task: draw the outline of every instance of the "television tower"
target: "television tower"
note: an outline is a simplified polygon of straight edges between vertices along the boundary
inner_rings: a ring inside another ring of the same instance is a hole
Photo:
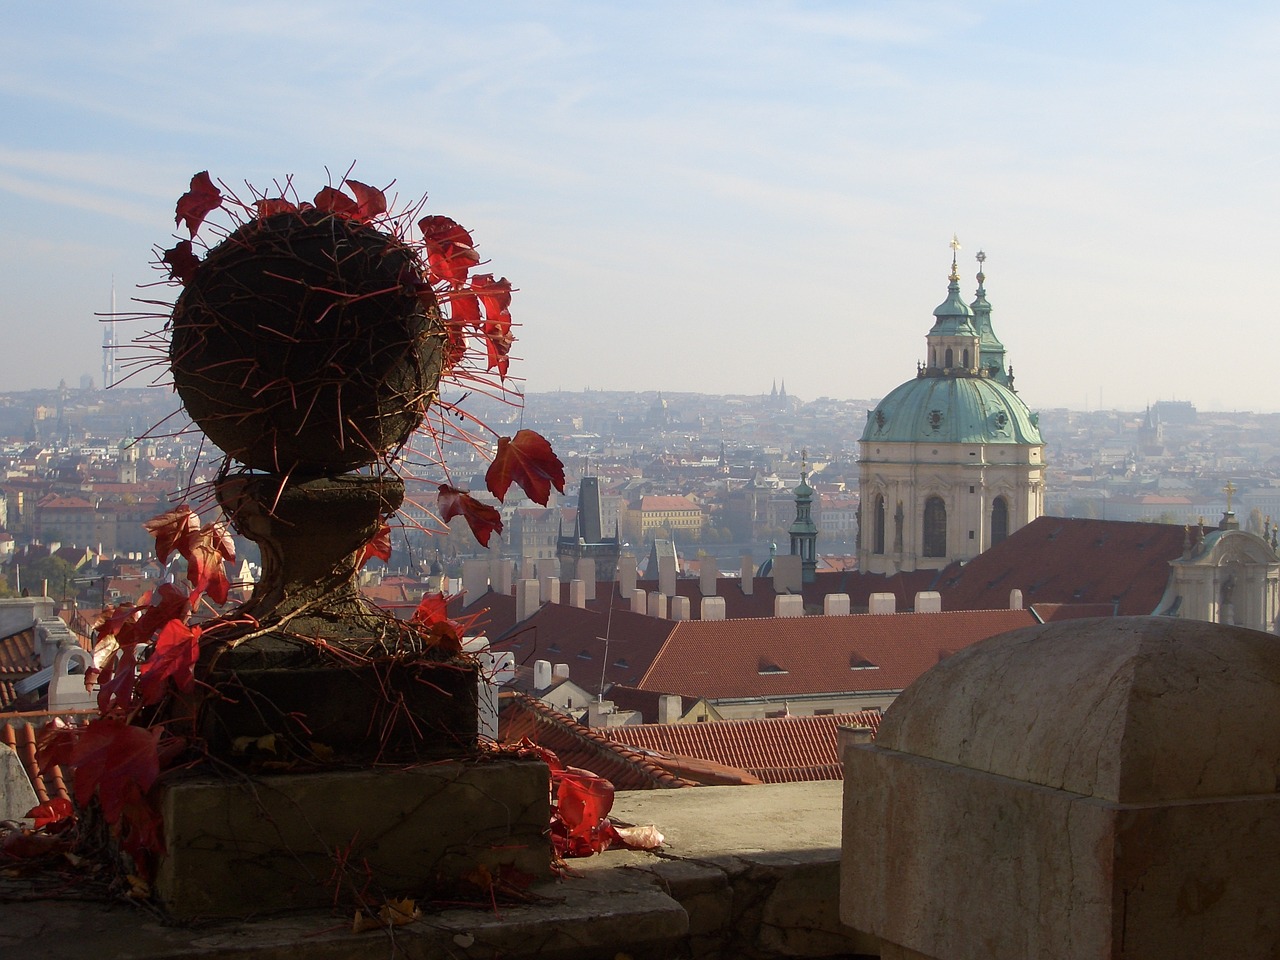
[[[116,383],[116,352],[117,348],[115,327],[116,307],[116,295],[113,275],[111,287],[111,306],[109,318],[104,324],[103,339],[103,350],[102,381],[104,390],[111,387]]]

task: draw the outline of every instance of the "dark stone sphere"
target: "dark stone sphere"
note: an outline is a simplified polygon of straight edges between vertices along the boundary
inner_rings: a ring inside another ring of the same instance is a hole
[[[216,445],[237,461],[257,470],[301,476],[333,475],[367,465],[406,442],[434,400],[441,371],[442,322],[433,298],[425,304],[414,288],[422,269],[416,254],[396,238],[362,223],[316,211],[278,214],[243,225],[208,253],[176,302],[172,315],[170,355],[175,387],[192,419]]]

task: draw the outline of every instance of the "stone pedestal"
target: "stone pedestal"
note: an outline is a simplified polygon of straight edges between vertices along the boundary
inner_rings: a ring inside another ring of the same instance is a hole
[[[904,692],[885,714],[875,745],[846,737],[841,920],[884,941],[883,957],[991,960],[1041,958],[1271,957],[1280,954],[1280,792],[1280,641],[1271,635],[1205,623],[1157,618],[1122,618],[1072,622],[1020,630],[975,645],[939,664]]]
[[[155,885],[157,897],[174,918],[247,917],[303,907],[353,906],[362,900],[376,906],[393,897],[457,899],[460,887],[482,867],[496,877],[504,866],[539,880],[549,876],[549,774],[542,762],[504,759],[484,762],[445,762],[421,766],[249,777],[234,781],[202,775],[176,781],[164,787],[161,806],[168,852],[159,865]]]

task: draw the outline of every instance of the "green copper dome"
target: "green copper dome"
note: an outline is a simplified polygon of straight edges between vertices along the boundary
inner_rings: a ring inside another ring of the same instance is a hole
[[[901,385],[888,395],[870,412],[861,440],[865,442],[911,442],[1009,444],[1039,445],[1043,443],[1035,417],[1013,390],[993,379],[982,377],[919,377]]]

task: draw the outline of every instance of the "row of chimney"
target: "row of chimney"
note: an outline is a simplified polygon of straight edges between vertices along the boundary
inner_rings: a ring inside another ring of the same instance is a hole
[[[544,602],[561,602],[560,559],[525,560],[524,576],[516,580],[514,560],[469,560],[464,562],[462,587],[469,601],[482,596],[491,585],[495,592],[515,595],[517,622],[532,616]],[[638,577],[634,557],[624,553],[619,561],[618,586],[621,596],[629,600],[632,612],[679,621],[693,619],[693,602],[687,597],[676,594],[675,557],[660,557],[658,590],[649,593],[637,587]],[[789,555],[773,557],[774,617],[804,617],[804,601],[800,593],[800,557]],[[720,579],[714,558],[703,558],[700,576],[701,601],[696,615],[702,620],[725,620],[726,599],[716,594]],[[569,581],[569,605],[583,609],[596,598],[595,562],[590,559],[578,559],[575,570],[577,577]],[[852,609],[849,594],[835,593],[823,597],[823,615],[832,616],[849,615]],[[896,613],[896,596],[890,592],[870,595],[869,614]],[[941,595],[934,591],[917,592],[913,609],[917,612],[941,612]],[[750,555],[743,555],[742,580],[736,580],[745,595],[751,595],[755,582],[754,567]],[[1010,599],[1010,609],[1022,609],[1021,591],[1013,590]]]

